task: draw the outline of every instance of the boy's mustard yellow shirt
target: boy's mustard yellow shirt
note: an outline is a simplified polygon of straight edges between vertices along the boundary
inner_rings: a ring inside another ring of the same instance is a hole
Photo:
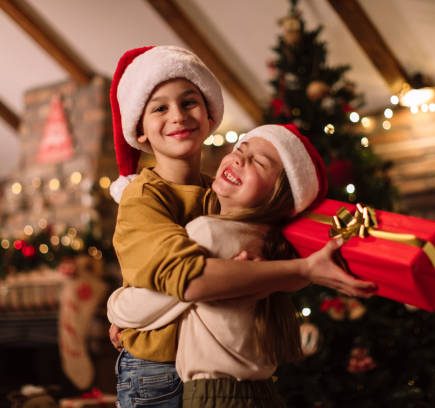
[[[202,186],[175,184],[162,179],[150,169],[144,169],[127,187],[123,193],[119,208],[113,241],[120,265],[123,279],[123,285],[150,289],[170,295],[182,300],[185,288],[188,281],[200,275],[204,268],[207,251],[188,238],[184,226],[195,217],[205,214],[206,202],[211,181],[207,176],[202,176]],[[175,360],[178,322],[176,321],[160,329],[144,332],[126,328],[121,335],[124,348],[135,357],[159,362]]]

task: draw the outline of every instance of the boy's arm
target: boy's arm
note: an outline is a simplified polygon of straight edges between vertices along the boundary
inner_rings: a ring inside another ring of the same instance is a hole
[[[171,322],[180,316],[190,305],[189,303],[179,302],[176,298],[146,289],[130,287],[125,288],[119,288],[112,293],[107,302],[107,315],[109,321],[119,327],[126,328],[141,328],[148,330],[159,328],[164,326]]]
[[[170,198],[151,186],[146,185],[141,195],[128,195],[122,199],[118,210],[118,217],[113,240],[114,245],[122,271],[124,286],[130,286],[146,288],[167,294],[182,299],[187,281],[201,274],[205,263],[205,258],[207,251],[189,238],[184,228],[177,224],[177,213],[183,211],[170,202]]]

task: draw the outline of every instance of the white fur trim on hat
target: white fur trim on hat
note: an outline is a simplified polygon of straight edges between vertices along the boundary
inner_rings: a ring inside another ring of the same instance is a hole
[[[138,143],[136,129],[144,108],[152,92],[157,85],[168,80],[178,78],[185,78],[197,86],[206,100],[209,113],[214,122],[213,129],[209,132],[212,133],[219,125],[223,116],[223,99],[220,84],[213,74],[196,55],[185,49],[173,46],[157,46],[138,56],[128,65],[119,82],[117,93],[118,101],[121,115],[122,127],[125,139],[131,146],[137,149],[147,151],[145,144]]]
[[[111,183],[109,191],[110,191],[110,195],[111,195],[115,202],[119,204],[124,190],[130,182],[136,178],[138,174],[132,174],[134,175],[123,176],[119,176],[115,181]]]
[[[301,140],[292,132],[283,126],[279,125],[266,125],[255,128],[242,137],[235,146],[235,149],[242,143],[254,137],[258,137],[268,141],[273,144],[277,151],[283,164],[292,192],[295,208],[295,213],[299,213],[311,205],[318,195],[320,188],[315,166],[311,157]]]

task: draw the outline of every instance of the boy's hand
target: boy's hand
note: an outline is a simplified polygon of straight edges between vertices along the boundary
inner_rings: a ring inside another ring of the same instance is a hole
[[[116,350],[120,351],[122,350],[122,346],[121,342],[120,337],[121,328],[120,328],[114,324],[111,324],[110,328],[109,329],[109,334],[110,340],[112,344]]]
[[[248,251],[244,250],[242,250],[239,254],[233,257],[232,260],[241,261],[260,261],[264,260],[264,259],[258,256],[253,256],[253,255],[248,253]]]
[[[349,296],[370,297],[375,294],[376,286],[373,282],[364,281],[356,278],[347,273],[333,262],[335,252],[342,246],[344,240],[340,239],[332,239],[320,250],[312,254],[305,259],[304,273],[306,278],[315,284],[331,288]]]

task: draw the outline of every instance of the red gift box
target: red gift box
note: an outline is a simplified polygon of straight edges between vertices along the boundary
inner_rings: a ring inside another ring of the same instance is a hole
[[[429,311],[435,311],[435,275],[433,247],[430,243],[435,244],[435,222],[415,217],[398,214],[379,210],[375,210],[377,225],[368,229],[375,235],[381,231],[387,231],[401,234],[404,239],[403,234],[412,234],[419,239],[411,243],[397,242],[391,239],[398,239],[398,234],[393,238],[382,238],[369,235],[365,237],[353,236],[346,241],[340,250],[351,272],[362,279],[375,282],[378,286],[377,294],[403,303],[410,304]],[[353,215],[356,209],[355,205],[333,200],[325,200],[310,213],[296,219],[283,229],[286,238],[295,248],[301,257],[305,257],[322,248],[330,238],[329,232],[332,227],[332,218],[343,206]],[[329,224],[324,223],[322,218],[328,219]]]

